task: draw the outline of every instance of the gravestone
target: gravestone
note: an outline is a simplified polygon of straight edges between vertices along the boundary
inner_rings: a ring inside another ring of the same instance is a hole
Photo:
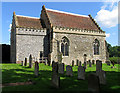
[[[74,60],[72,60],[72,68],[74,65]]]
[[[92,64],[90,60],[89,61],[89,67],[92,67]]]
[[[100,88],[99,77],[95,74],[89,74],[88,77],[88,91],[91,93],[100,93]]]
[[[53,64],[56,62],[52,61],[52,66],[53,68]]]
[[[99,71],[103,70],[102,69],[102,61],[98,60],[96,60],[96,72]]]
[[[22,62],[21,60],[21,65],[24,66],[23,60]]]
[[[84,66],[83,66],[86,70],[87,68],[87,62],[84,62]]]
[[[81,61],[79,61],[78,66],[82,66]]]
[[[78,64],[79,60],[77,58],[76,62],[76,66],[78,66]]]
[[[60,76],[59,78],[58,73],[54,72],[53,74],[52,72],[52,86],[56,88],[59,88],[60,86]]]
[[[32,56],[30,54],[29,59],[29,68],[32,68]]]
[[[58,62],[53,62],[52,72],[54,72],[58,73]]]
[[[78,79],[86,80],[85,79],[85,68],[81,66],[78,66]]]
[[[39,64],[36,60],[35,65],[34,72],[35,76],[38,76],[39,74]]]
[[[102,71],[99,72],[98,75],[100,83],[101,84],[105,85],[106,83],[106,72],[102,70]]]
[[[94,59],[93,61],[92,59],[92,65],[96,64],[95,63]]]
[[[58,73],[63,74],[64,74],[64,63],[60,64],[58,64]]]
[[[25,58],[25,61],[24,66],[27,66],[27,58]]]
[[[67,67],[66,65],[66,75],[69,76],[73,76],[72,66],[68,65]]]

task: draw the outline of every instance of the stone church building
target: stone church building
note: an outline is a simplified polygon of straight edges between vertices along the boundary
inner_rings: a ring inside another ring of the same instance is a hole
[[[11,33],[11,61],[14,62],[24,61],[25,57],[29,59],[30,53],[34,59],[35,60],[39,61],[41,57],[47,58],[48,62],[52,62],[53,60],[57,62],[58,60],[59,54],[62,53],[62,63],[64,63],[71,66],[73,59],[76,63],[76,60],[80,60],[83,64],[84,61],[93,60],[102,60],[104,63],[107,59],[106,41],[105,38],[105,31],[102,31],[102,30],[91,16],[92,15],[84,16],[86,15],[81,15],[54,10],[45,8],[45,6],[42,6],[42,8],[40,18],[29,17],[25,16],[16,15],[14,11],[13,15]]]

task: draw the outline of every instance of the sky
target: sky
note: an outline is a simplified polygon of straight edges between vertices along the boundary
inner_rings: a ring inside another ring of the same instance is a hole
[[[91,14],[91,15],[95,20],[101,28],[102,30],[106,32],[106,41],[112,45],[113,46],[119,45],[118,44],[118,3],[114,1],[119,1],[117,0],[112,0],[112,2],[2,2],[2,23],[1,22],[0,24],[2,24],[2,43],[1,41],[0,43],[5,44],[10,44],[10,29],[12,21],[13,13],[15,10],[16,15],[21,15],[35,17],[40,17],[41,9],[42,9],[42,5],[45,5],[46,8],[62,11],[67,12],[83,15],[87,15]],[[103,0],[105,1],[107,0]]]

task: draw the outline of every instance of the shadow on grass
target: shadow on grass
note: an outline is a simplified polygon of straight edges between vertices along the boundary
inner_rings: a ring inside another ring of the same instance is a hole
[[[95,73],[95,71],[92,71],[86,72],[86,80],[77,80],[77,71],[74,71],[73,75],[75,76],[71,77],[66,77],[65,73],[67,72],[65,72],[62,76],[60,73],[60,88],[58,89],[53,88],[51,85],[51,81],[52,71],[48,70],[40,70],[39,72],[39,76],[36,78],[34,74],[34,69],[32,68],[33,69],[23,67],[23,69],[11,69],[9,70],[3,69],[2,74],[2,79],[3,83],[10,83],[21,82],[25,82],[29,80],[27,79],[31,79],[33,81],[37,83],[34,85],[15,86],[11,86],[3,88],[3,92],[6,91],[34,91],[32,92],[37,91],[42,91],[40,92],[44,91],[55,92],[53,91],[59,92],[63,92],[67,91],[68,93],[68,91],[73,92],[78,92],[82,91],[83,92],[87,92],[88,87],[88,83],[87,78],[88,78],[88,74],[93,73]],[[120,93],[120,77],[119,79],[120,74],[119,72],[111,71],[107,71],[106,74],[107,85],[103,85],[99,86],[101,87],[101,93],[106,92],[111,92],[118,93],[116,92]]]

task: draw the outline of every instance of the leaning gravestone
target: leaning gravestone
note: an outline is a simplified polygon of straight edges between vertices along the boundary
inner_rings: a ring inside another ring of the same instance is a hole
[[[32,56],[30,54],[29,59],[29,68],[32,68]]]
[[[24,66],[27,66],[27,58],[25,58]]]
[[[89,67],[92,67],[92,64],[90,60],[89,61]]]
[[[79,61],[78,66],[82,66],[81,61]]]
[[[74,65],[74,60],[72,60],[72,68]]]
[[[106,83],[106,72],[102,70],[102,71],[99,72],[98,75],[100,81],[100,85],[101,84],[105,85]]]
[[[34,72],[35,76],[38,76],[39,74],[39,64],[36,60],[35,65]]]
[[[67,67],[66,65],[66,75],[69,76],[73,76],[72,66],[68,65]]]
[[[21,65],[24,66],[23,61],[21,61]]]
[[[89,74],[88,77],[88,91],[91,93],[100,93],[100,88],[99,77],[95,74]]]
[[[52,72],[54,72],[58,73],[58,62],[53,62]]]
[[[64,63],[60,64],[62,63],[58,64],[58,73],[63,74],[64,74]]]
[[[85,68],[81,66],[78,66],[78,79],[86,80],[85,79]]]
[[[84,68],[87,69],[87,62],[84,62]]]
[[[52,72],[52,86],[56,88],[59,88],[60,86],[60,76],[59,78],[58,73],[54,72],[53,74]]]

